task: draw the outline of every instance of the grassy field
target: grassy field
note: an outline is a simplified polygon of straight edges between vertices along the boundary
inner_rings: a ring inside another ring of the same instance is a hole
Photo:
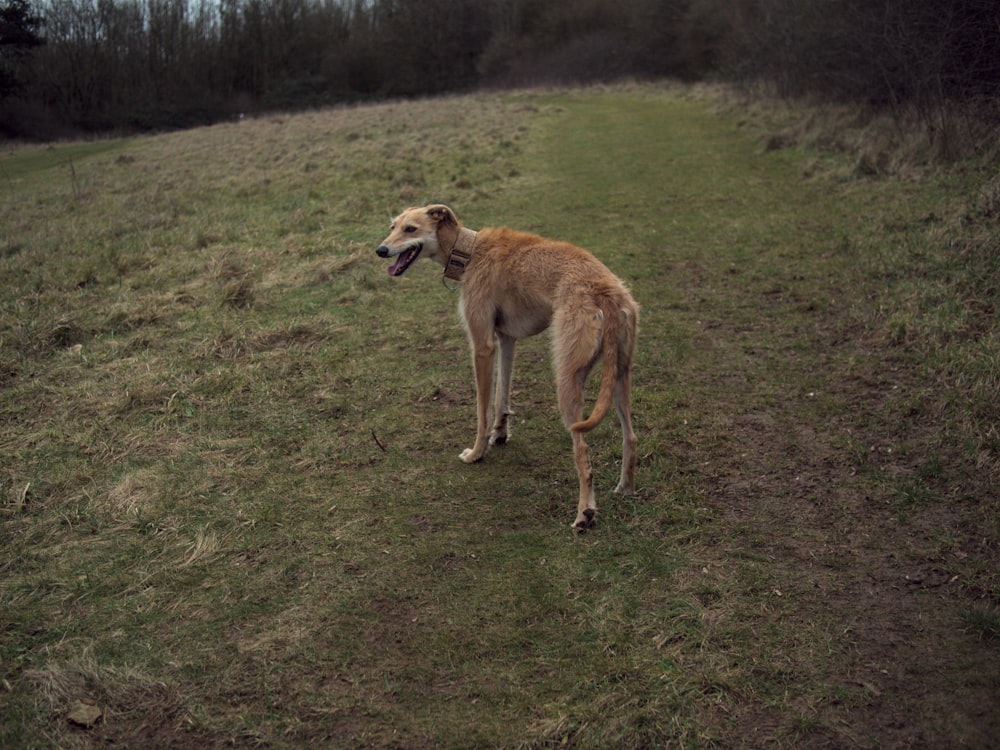
[[[0,159],[0,747],[648,748],[653,747],[988,747],[1000,733],[1000,340],[1000,180],[984,165],[927,166],[893,174],[870,169],[871,155],[824,152],[773,135],[779,127],[689,92],[642,87],[450,98],[250,120],[172,135],[8,150]],[[596,530],[574,538],[575,478],[569,440],[559,422],[544,335],[521,345],[515,370],[513,440],[471,467],[456,458],[474,436],[474,396],[466,342],[439,268],[424,264],[393,280],[373,251],[401,207],[447,201],[472,228],[503,223],[588,247],[629,283],[643,311],[634,400],[640,455],[637,497],[612,498],[621,443],[612,418],[591,437],[601,512]]]

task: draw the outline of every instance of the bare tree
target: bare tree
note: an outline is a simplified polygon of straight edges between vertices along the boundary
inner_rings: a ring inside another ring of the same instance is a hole
[[[30,111],[76,128],[171,127],[209,121],[248,108],[290,108],[356,98],[436,93],[470,88],[481,83],[599,80],[626,75],[696,78],[713,72],[739,80],[766,80],[783,94],[811,94],[896,109],[917,109],[930,127],[945,133],[944,117],[954,103],[987,102],[986,113],[1000,119],[1000,4],[993,0],[543,0],[0,0],[0,96],[6,96],[4,129],[27,136],[40,117],[18,124],[16,118]]]

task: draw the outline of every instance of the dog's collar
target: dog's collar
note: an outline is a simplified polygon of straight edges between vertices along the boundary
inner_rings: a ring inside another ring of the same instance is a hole
[[[471,259],[471,253],[466,252],[453,248],[449,256],[444,272],[444,277],[449,280],[460,281],[464,273],[466,267]]]
[[[444,279],[460,282],[467,267],[472,258],[477,233],[471,230],[462,229],[459,234],[449,254],[444,271]]]

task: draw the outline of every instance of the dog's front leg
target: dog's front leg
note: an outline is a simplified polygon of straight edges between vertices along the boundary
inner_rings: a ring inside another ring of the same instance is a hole
[[[513,413],[510,409],[510,395],[512,371],[516,339],[508,335],[497,332],[497,339],[499,346],[495,395],[493,402],[494,412],[493,426],[490,436],[490,445],[502,445],[506,443],[510,435],[509,418]]]
[[[473,463],[481,460],[489,444],[488,422],[491,393],[491,387],[493,364],[493,357],[495,349],[492,333],[483,340],[479,338],[473,341],[473,359],[476,389],[477,413],[477,429],[476,440],[473,448],[464,450],[460,455],[461,460],[467,463]]]

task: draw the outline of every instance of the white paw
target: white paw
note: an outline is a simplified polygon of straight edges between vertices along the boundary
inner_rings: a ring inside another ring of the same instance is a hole
[[[480,460],[483,456],[476,456],[473,449],[466,449],[462,451],[459,457],[463,462],[469,464],[474,463]]]

